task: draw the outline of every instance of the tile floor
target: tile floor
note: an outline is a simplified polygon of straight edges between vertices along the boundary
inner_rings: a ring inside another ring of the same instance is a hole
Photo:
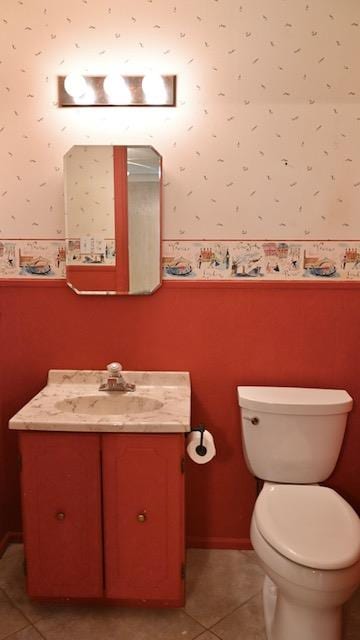
[[[261,591],[263,575],[253,552],[247,551],[189,549],[187,556],[187,591],[186,606],[182,609],[138,609],[98,606],[60,606],[32,603],[26,596],[23,571],[23,551],[21,545],[11,545],[0,561],[0,640],[192,640],[265,640],[261,601]],[[360,640],[360,589],[346,606],[343,640]]]

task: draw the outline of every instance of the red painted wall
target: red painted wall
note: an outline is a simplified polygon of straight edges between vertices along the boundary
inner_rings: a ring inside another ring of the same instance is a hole
[[[37,283],[32,286],[28,283],[0,287],[0,310],[3,416],[0,443],[0,466],[4,475],[0,490],[0,502],[3,506],[3,531],[18,531],[21,527],[19,502],[16,433],[7,431],[7,419],[45,385],[48,368],[102,368],[111,360],[118,360],[128,369],[189,370],[192,382],[192,424],[205,423],[215,437],[218,456],[206,466],[187,462],[187,531],[191,544],[218,546],[247,546],[249,534],[249,523],[256,492],[254,480],[246,469],[242,453],[236,386],[242,384],[305,386],[344,388],[353,396],[355,405],[349,421],[343,449],[335,472],[328,482],[356,508],[360,507],[359,453],[360,449],[360,359],[358,354],[360,317],[360,287],[356,284],[251,283],[223,285],[216,284],[166,283],[153,295],[146,297],[107,297],[77,296],[63,283]]]
[[[2,383],[3,377],[3,369],[4,349],[2,337],[2,319],[1,306],[0,309],[0,556],[1,554],[1,540],[3,540],[7,530],[6,510],[7,500],[7,494],[4,467],[5,453],[4,434],[3,403],[3,392],[2,394],[3,387]],[[0,290],[0,302],[1,300],[1,288]]]

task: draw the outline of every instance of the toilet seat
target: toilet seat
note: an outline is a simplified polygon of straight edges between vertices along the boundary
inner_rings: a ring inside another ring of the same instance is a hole
[[[255,505],[254,514],[255,521],[261,535],[274,549],[287,558],[303,566],[318,569],[343,569],[356,563],[360,557],[360,521],[356,513],[344,499],[332,489],[316,485],[289,485],[265,483]]]

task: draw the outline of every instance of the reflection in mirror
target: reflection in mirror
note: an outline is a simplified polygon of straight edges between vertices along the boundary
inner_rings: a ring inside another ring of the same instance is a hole
[[[114,207],[113,154],[113,148],[109,146],[75,146],[67,155],[65,160],[66,172],[66,186],[68,261],[68,265],[88,264],[115,264],[115,230]]]
[[[129,248],[129,282],[131,291],[144,292],[152,288],[159,278],[160,252],[160,224],[154,225],[153,221],[159,217],[159,203],[160,159],[158,155],[151,147],[128,147],[127,151],[128,201],[128,226]]]
[[[73,146],[65,156],[64,165],[66,233],[67,247],[67,283],[78,293],[121,294],[149,294],[160,286],[161,198],[162,172],[161,157],[151,146],[95,146]]]

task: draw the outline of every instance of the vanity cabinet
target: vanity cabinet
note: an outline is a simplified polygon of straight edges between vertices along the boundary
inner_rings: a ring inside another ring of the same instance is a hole
[[[150,593],[153,600],[173,599],[181,602],[183,587],[184,539],[183,490],[183,457],[184,437],[180,435],[157,435],[151,434],[140,437],[131,435],[108,435],[103,440],[102,458],[103,462],[104,530],[106,590],[107,597],[119,599],[135,599],[148,600]]]
[[[23,522],[28,588],[29,595],[36,597],[102,597],[103,584],[100,461],[100,437],[96,434],[65,434],[41,432],[20,432]]]
[[[23,520],[28,592],[30,596],[40,598],[79,598],[112,600],[119,603],[161,606],[182,606],[184,599],[184,434],[128,433],[124,434],[100,433],[69,433],[34,431],[21,431],[20,435],[21,472]]]

